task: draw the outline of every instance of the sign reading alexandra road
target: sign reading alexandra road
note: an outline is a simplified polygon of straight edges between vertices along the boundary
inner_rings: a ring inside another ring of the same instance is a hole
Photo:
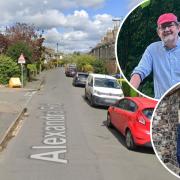
[[[41,105],[40,109],[44,115],[40,118],[44,120],[46,125],[45,128],[45,133],[43,141],[44,145],[42,146],[32,146],[32,149],[48,149],[48,152],[35,154],[31,155],[30,158],[35,159],[47,161],[51,161],[65,164],[68,162],[65,158],[65,155],[67,151],[66,142],[66,136],[65,117],[65,113],[62,104],[46,104],[42,106]],[[56,151],[52,151],[55,149],[56,149]]]

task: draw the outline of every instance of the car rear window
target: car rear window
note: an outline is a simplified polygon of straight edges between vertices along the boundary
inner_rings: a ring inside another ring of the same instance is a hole
[[[81,78],[87,78],[88,76],[88,74],[79,74],[77,75]]]
[[[154,109],[155,108],[149,108],[145,109],[142,111],[145,116],[149,119],[151,119]]]
[[[102,87],[111,88],[120,89],[120,86],[117,81],[113,79],[101,78],[95,78],[95,81],[94,86],[98,87]]]

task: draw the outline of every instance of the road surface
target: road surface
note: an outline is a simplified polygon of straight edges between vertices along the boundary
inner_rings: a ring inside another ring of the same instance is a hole
[[[84,88],[72,87],[72,78],[65,77],[63,69],[58,68],[50,71],[46,77],[45,83],[41,90],[34,94],[28,105],[28,110],[29,116],[24,118],[23,124],[16,137],[11,140],[7,147],[0,155],[0,174],[2,180],[118,180],[150,180],[154,179],[163,180],[178,179],[172,175],[160,164],[152,150],[144,148],[141,148],[136,151],[131,151],[127,150],[124,144],[124,139],[115,129],[109,130],[105,125],[106,115],[107,109],[101,108],[93,108],[88,104],[84,98]]]

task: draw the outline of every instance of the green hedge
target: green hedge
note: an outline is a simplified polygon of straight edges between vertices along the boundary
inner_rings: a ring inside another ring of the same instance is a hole
[[[138,95],[138,93],[133,89],[132,89],[126,81],[127,80],[122,79],[118,79],[118,82],[121,84],[123,92],[125,97],[137,97]]]

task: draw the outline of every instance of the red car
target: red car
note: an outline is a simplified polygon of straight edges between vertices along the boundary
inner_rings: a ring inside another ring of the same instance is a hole
[[[127,97],[120,100],[114,105],[113,105],[108,108],[107,119],[107,124],[108,128],[113,126],[125,136],[125,140],[127,148],[132,150],[136,148],[137,144],[139,146],[144,146],[153,147],[151,146],[150,133],[150,120],[154,109],[156,105],[157,101],[142,97]]]

